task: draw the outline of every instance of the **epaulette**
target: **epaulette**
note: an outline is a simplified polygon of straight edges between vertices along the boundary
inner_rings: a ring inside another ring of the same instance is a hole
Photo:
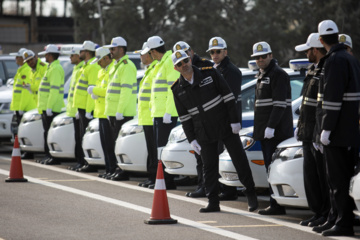
[[[211,66],[207,66],[209,67],[203,67],[199,69],[203,71],[204,70],[209,70],[214,68]]]
[[[176,84],[178,84],[176,83],[180,80],[178,79],[172,84],[171,88]]]
[[[207,61],[207,59],[205,58],[201,58],[201,61]]]
[[[45,66],[46,64],[42,62],[40,62],[41,67],[42,66]]]
[[[128,63],[126,59],[124,59],[123,62],[125,64],[127,64]]]

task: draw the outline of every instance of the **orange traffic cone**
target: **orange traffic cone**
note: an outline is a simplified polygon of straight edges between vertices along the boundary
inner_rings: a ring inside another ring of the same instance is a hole
[[[171,218],[170,215],[167,196],[166,191],[166,187],[163,173],[163,169],[161,160],[159,160],[158,163],[157,175],[155,183],[154,191],[154,195],[151,215],[149,220],[144,220],[145,223],[150,224],[173,224],[177,223],[177,220]]]
[[[23,173],[21,159],[21,154],[19,146],[17,134],[15,137],[14,145],[12,153],[12,158],[11,163],[9,177],[4,181],[7,182],[27,182],[28,180],[24,178],[23,177]]]

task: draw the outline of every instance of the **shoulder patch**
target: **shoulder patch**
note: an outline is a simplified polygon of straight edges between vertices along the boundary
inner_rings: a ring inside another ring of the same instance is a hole
[[[204,70],[209,70],[214,68],[211,66],[207,67],[203,67],[199,69],[203,71]]]
[[[179,80],[178,78],[172,85],[171,88],[175,85],[176,85]]]
[[[46,64],[42,62],[40,62],[41,67],[42,66],[45,66]]]
[[[26,79],[26,75],[22,75],[21,77],[22,79]]]
[[[122,63],[127,64],[128,63],[126,59],[122,61],[124,62]]]

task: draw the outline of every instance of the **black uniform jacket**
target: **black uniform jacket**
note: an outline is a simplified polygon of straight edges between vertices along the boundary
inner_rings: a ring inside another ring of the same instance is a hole
[[[213,66],[213,62],[210,61],[204,58],[200,58],[197,54],[194,54],[192,61],[192,65],[193,65],[199,68]]]
[[[342,44],[337,44],[331,48],[329,52],[321,59],[324,61],[320,83],[323,87],[319,89],[318,101],[322,102],[323,115],[321,119],[321,130],[330,130],[330,146],[338,146],[342,147],[351,146],[359,146],[360,141],[359,132],[359,115],[358,111],[360,96],[360,69],[358,61],[351,55],[347,52],[345,46]]]
[[[230,59],[227,55],[215,69],[219,70],[224,77],[230,88],[236,98],[240,122],[241,124],[242,118],[242,110],[241,95],[242,75],[242,74],[238,67],[236,67],[232,62],[231,64]]]
[[[253,135],[255,140],[263,140],[266,127],[275,129],[274,135],[274,139],[280,140],[284,140],[293,136],[293,123],[291,101],[291,89],[289,75],[277,65],[275,59],[272,59],[269,65],[263,73],[259,72],[257,75],[257,82],[255,92],[254,130],[254,134]]]
[[[300,110],[300,114],[297,125],[298,129],[298,139],[302,141],[309,142],[313,141],[314,132],[316,121],[317,93],[318,95],[319,81],[320,75],[321,73],[322,63],[317,64],[319,65],[312,64],[309,68],[306,76],[304,80],[304,84],[302,90],[302,97],[303,95],[302,104]]]
[[[220,72],[211,67],[208,67],[200,69],[192,65],[194,72],[194,81],[192,85],[181,76],[173,85],[172,89],[177,111],[185,133],[190,143],[195,139],[200,143],[208,143],[222,139],[232,133],[231,127],[230,123],[238,123],[239,121],[236,105],[235,98],[229,87]]]

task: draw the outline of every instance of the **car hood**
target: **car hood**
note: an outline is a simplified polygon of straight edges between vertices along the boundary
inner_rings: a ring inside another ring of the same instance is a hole
[[[293,138],[290,138],[281,142],[277,147],[278,148],[282,148],[297,147],[302,146],[302,142],[301,141],[297,141],[295,137],[291,137]]]
[[[12,88],[10,88],[5,85],[4,85],[0,87],[0,102],[2,103],[7,102],[11,102],[12,96]]]

